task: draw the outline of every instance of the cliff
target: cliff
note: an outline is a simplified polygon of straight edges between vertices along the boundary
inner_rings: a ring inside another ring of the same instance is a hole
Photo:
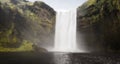
[[[88,0],[87,2],[80,7],[78,9],[78,18],[77,16],[78,22],[78,29],[79,27],[78,31],[83,32],[85,32],[86,35],[87,33],[86,37],[85,37],[88,43],[86,43],[87,45],[93,47],[91,46],[96,47],[105,51],[106,52],[119,52],[120,50],[120,0]],[[95,36],[92,38],[89,37],[93,37],[91,36],[90,35],[91,32],[92,34],[93,35]]]
[[[34,46],[32,45],[41,45],[42,43],[46,43],[49,38],[51,38],[51,34],[53,33],[55,20],[55,12],[52,8],[45,4],[46,3],[36,1],[35,3],[30,2],[23,0],[0,0],[0,51],[29,51],[35,49],[33,48]]]

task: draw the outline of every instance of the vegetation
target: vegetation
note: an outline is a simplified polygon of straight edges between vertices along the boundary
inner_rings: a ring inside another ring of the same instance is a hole
[[[20,47],[14,48],[8,48],[0,46],[0,52],[18,52],[29,51],[33,51],[33,46],[32,48],[33,43],[27,42],[29,41],[24,40],[21,45]],[[14,44],[15,44],[15,43],[14,42]]]
[[[84,24],[82,26],[82,27],[91,28],[92,31],[98,35],[97,38],[102,39],[105,41],[101,44],[106,48],[103,48],[107,50],[105,51],[120,51],[120,39],[119,41],[120,35],[120,29],[119,31],[120,27],[120,1],[118,0],[90,0],[83,5],[83,6],[78,8],[78,11],[79,13],[82,12],[84,13],[78,15],[79,24],[80,23]],[[80,21],[81,19],[81,23]]]
[[[49,37],[49,36],[53,30],[54,28],[55,19],[52,19],[55,17],[55,13],[53,9],[46,5],[45,3],[41,2],[36,2],[34,3],[28,2],[24,0],[0,0],[0,52],[7,52],[24,51],[30,51],[34,50],[32,45],[36,43],[44,43],[43,36]]]

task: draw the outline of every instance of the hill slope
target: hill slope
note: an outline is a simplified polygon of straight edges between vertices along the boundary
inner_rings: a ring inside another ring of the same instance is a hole
[[[99,45],[103,46],[102,48],[106,51],[118,51],[116,52],[120,51],[120,0],[88,0],[88,2],[87,2],[82,6],[78,8],[78,27],[79,29],[77,30],[85,32],[91,32],[95,34],[96,35],[94,39],[93,40],[95,41],[90,41],[93,43],[90,45],[95,44],[99,44],[95,46],[99,46]],[[97,43],[98,42],[100,43]]]
[[[44,3],[42,2],[35,2],[35,3],[24,1],[26,0],[0,0],[0,49],[1,47],[0,52],[2,48],[3,49],[7,50],[5,48],[9,49],[8,50],[12,48],[12,49],[16,48],[22,48],[22,49],[20,50],[29,50],[29,47],[31,51],[33,47],[32,47],[34,44],[39,45],[42,43],[46,43],[47,38],[51,38],[51,36],[50,36],[52,33],[54,28],[55,18],[55,14],[54,10]],[[45,39],[46,37],[46,41]],[[37,44],[38,43],[40,44]],[[22,47],[25,47],[23,48]]]

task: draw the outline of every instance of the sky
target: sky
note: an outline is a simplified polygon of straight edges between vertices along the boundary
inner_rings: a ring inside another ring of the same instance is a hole
[[[56,10],[67,10],[76,8],[86,2],[88,0],[27,0],[32,2],[37,1],[43,1],[44,2]]]

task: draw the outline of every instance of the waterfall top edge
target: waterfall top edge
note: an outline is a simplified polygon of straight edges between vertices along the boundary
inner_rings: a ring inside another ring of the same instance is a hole
[[[69,10],[54,10],[57,12],[65,12],[76,11],[78,9],[69,9],[71,10],[67,9]]]

